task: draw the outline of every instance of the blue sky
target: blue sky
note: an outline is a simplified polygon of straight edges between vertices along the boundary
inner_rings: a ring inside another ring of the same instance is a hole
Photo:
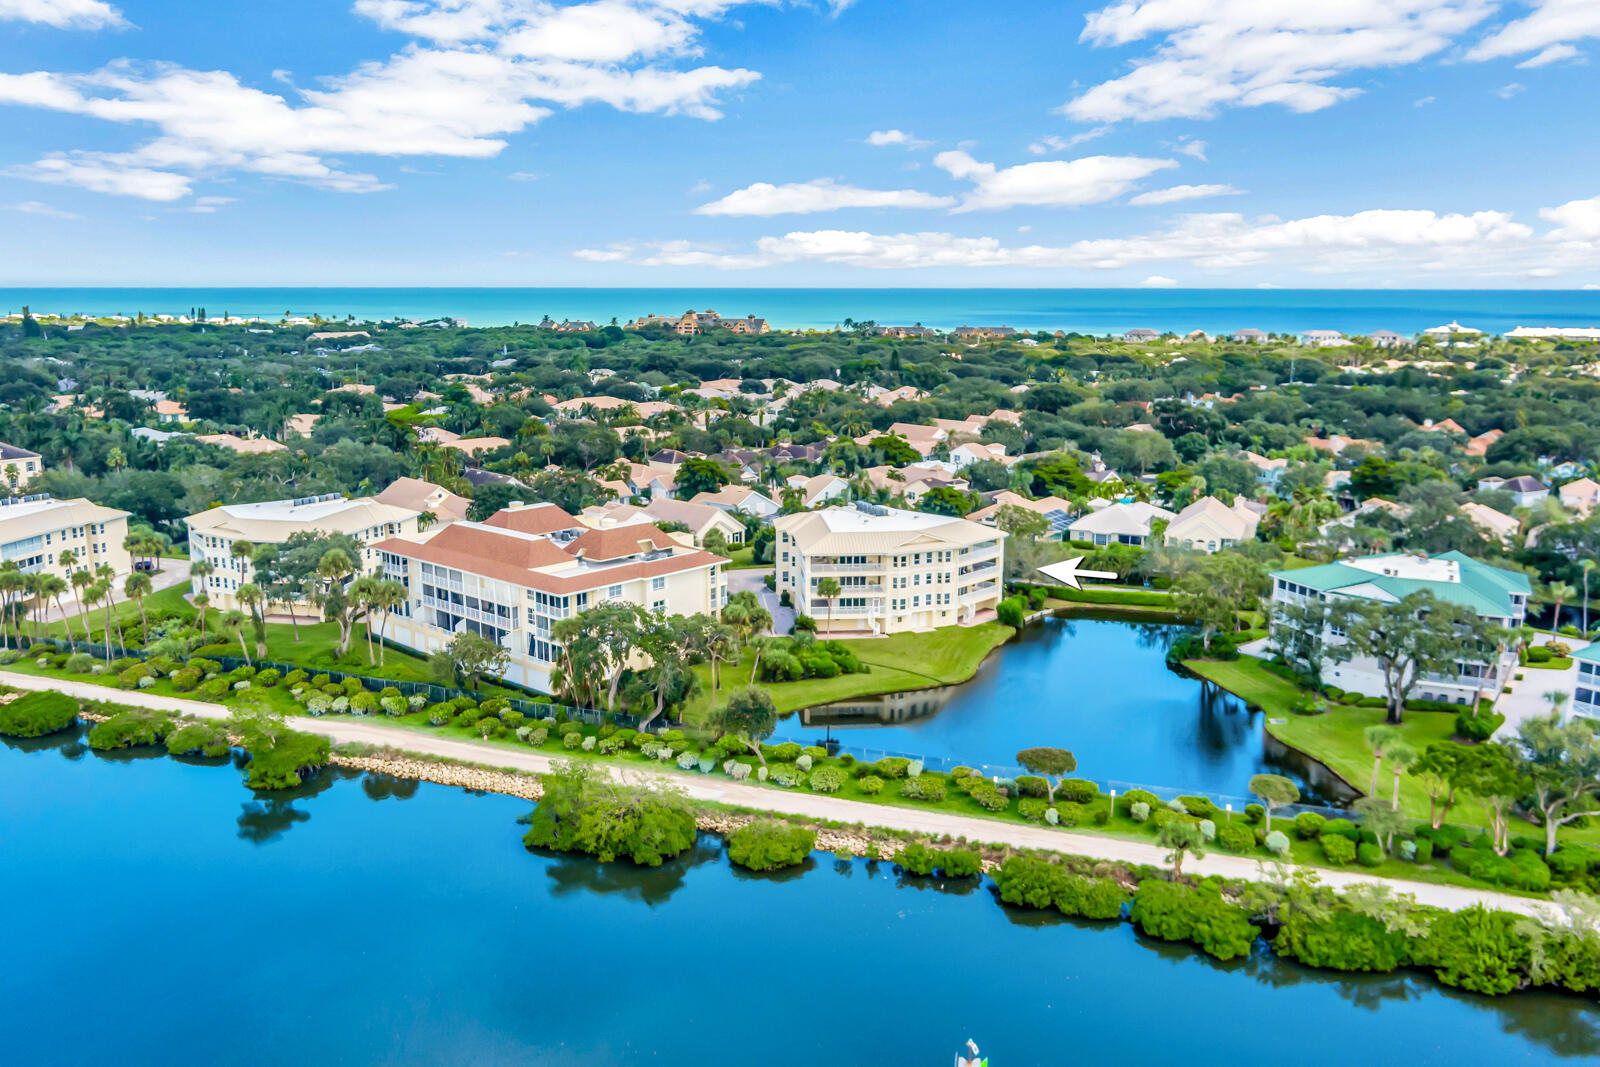
[[[0,285],[65,285],[1370,286],[1556,288],[1600,285],[1600,83],[1589,55],[1600,47],[1600,0],[1129,0],[1067,5],[890,0],[732,4],[716,0],[301,0],[204,6],[145,0],[0,0],[0,218],[11,244]]]

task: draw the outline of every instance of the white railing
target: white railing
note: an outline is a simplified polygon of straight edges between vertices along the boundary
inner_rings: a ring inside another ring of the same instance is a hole
[[[884,565],[879,563],[849,564],[812,562],[807,569],[814,574],[860,573],[867,572],[878,572],[884,570]]]
[[[882,613],[884,601],[880,598],[868,599],[864,606],[846,606],[841,602],[835,602],[831,609],[833,617],[846,616],[855,616],[878,613]],[[828,600],[823,599],[812,599],[810,603],[810,612],[815,617],[823,617],[827,615],[830,609]]]

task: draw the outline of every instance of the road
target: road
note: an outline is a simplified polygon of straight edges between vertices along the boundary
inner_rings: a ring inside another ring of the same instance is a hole
[[[771,614],[774,621],[772,632],[776,634],[788,634],[791,630],[796,617],[796,609],[781,606],[779,595],[766,587],[765,578],[775,572],[769,568],[746,568],[727,571],[728,592],[750,591],[757,594],[763,607]]]
[[[1110,861],[1165,866],[1167,849],[1146,842],[959,815],[947,812],[883,805],[732,781],[726,778],[663,771],[600,760],[595,764],[621,780],[634,783],[670,782],[692,799],[815,819],[1023,848],[1051,850]],[[423,755],[541,774],[562,757],[539,751],[490,744],[350,718],[305,718],[295,720],[295,727],[325,735],[337,743],[358,743],[396,748]],[[1491,891],[1365,876],[1357,872],[1316,868],[1322,883],[1339,890],[1359,884],[1385,885],[1395,892],[1412,894],[1422,904],[1455,910],[1478,904],[1529,915],[1547,915],[1553,907],[1530,899]],[[0,682],[22,689],[53,689],[81,699],[103,700],[206,718],[226,718],[232,713],[224,705],[117,689],[81,682],[0,671]],[[1186,873],[1258,881],[1268,874],[1257,859],[1216,853],[1185,862]]]

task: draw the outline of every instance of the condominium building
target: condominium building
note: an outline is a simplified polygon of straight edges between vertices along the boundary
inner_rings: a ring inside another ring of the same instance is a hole
[[[0,441],[0,479],[3,479],[6,491],[13,492],[25,486],[36,477],[43,472],[44,466],[39,453]]]
[[[457,634],[468,630],[493,639],[510,652],[505,679],[533,690],[550,691],[550,674],[562,652],[552,633],[555,623],[607,602],[631,602],[661,616],[720,612],[727,599],[724,558],[682,544],[653,525],[641,522],[589,530],[563,510],[547,504],[506,509],[484,523],[459,521],[443,527],[382,540],[376,544],[384,574],[408,589],[406,605],[380,621],[385,638],[425,655],[442,648]]]
[[[979,621],[995,609],[1003,594],[1004,532],[969,520],[860,503],[775,518],[778,592],[788,592],[797,610],[815,618],[824,632],[866,631],[892,633]],[[830,600],[819,595],[819,583],[830,576],[838,581],[842,593]]]
[[[1592,643],[1572,654],[1577,666],[1574,690],[1573,711],[1586,717],[1600,719],[1600,643]]]
[[[1398,553],[1351,559],[1295,570],[1272,573],[1274,605],[1303,604],[1314,601],[1331,604],[1343,598],[1392,603],[1424,590],[1439,600],[1464,606],[1492,625],[1508,629],[1519,627],[1524,621],[1531,588],[1527,575],[1487,565],[1455,551],[1431,557]],[[1496,700],[1517,659],[1505,648],[1491,661],[1461,661],[1451,671],[1423,676],[1413,693],[1418,698],[1470,705],[1482,696]],[[1384,695],[1384,680],[1375,660],[1358,656],[1347,663],[1327,665],[1321,674],[1326,683],[1370,696]],[[1335,644],[1343,639],[1343,632],[1330,628],[1325,641]]]
[[[108,565],[119,578],[132,570],[131,554],[123,545],[127,537],[129,512],[96,504],[84,498],[57,500],[45,494],[0,499],[0,562],[15,563],[23,573],[46,572],[68,580],[72,571],[87,569],[92,573],[102,564]],[[70,567],[61,561],[61,552],[69,550],[73,553]]]
[[[234,544],[243,540],[255,546],[285,543],[294,533],[347,534],[363,546],[360,558],[354,561],[360,572],[371,572],[378,564],[372,545],[385,538],[418,532],[419,509],[383,503],[372,497],[347,499],[336,493],[293,499],[218,506],[186,518],[190,561],[209,561],[212,572],[191,581],[194,593],[206,592],[214,609],[231,610],[239,606],[234,596],[239,587],[254,580],[254,568],[249,558],[233,556]]]

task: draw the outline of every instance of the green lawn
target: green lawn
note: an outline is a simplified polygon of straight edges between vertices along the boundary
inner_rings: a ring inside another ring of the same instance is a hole
[[[1268,671],[1261,660],[1245,656],[1235,661],[1184,661],[1187,668],[1265,711],[1268,731],[1277,739],[1321,762],[1364,794],[1370,785],[1374,757],[1363,735],[1366,728],[1385,722],[1385,709],[1330,704],[1327,713],[1313,716],[1294,715],[1289,709],[1302,691],[1292,683]],[[1419,751],[1432,743],[1449,740],[1454,731],[1454,715],[1448,712],[1406,711],[1399,729],[1405,744]],[[1401,778],[1401,808],[1415,819],[1429,818],[1429,799],[1421,782],[1408,774]],[[1449,822],[1465,826],[1486,826],[1486,819],[1479,805],[1470,798],[1460,797],[1448,817]],[[1600,841],[1600,827],[1567,827],[1560,832],[1563,841]],[[1378,795],[1388,797],[1393,787],[1392,767],[1386,763],[1380,773]],[[1542,837],[1543,829],[1521,819],[1513,823],[1513,832]]]
[[[994,621],[970,627],[951,626],[922,633],[905,633],[879,638],[840,641],[871,669],[865,673],[781,683],[762,683],[781,714],[818,704],[857,697],[953,684],[970,679],[987,654],[1014,634],[1014,629]],[[711,684],[709,665],[696,666],[703,691],[683,707],[683,721],[694,724],[702,723],[710,710]],[[739,665],[725,664],[722,669],[722,685],[717,694],[719,704],[728,690],[748,683],[754,660],[754,652],[747,650]]]
[[[731,561],[728,570],[738,569],[769,568],[773,566],[771,562],[763,563],[754,560],[754,546],[746,545],[730,551],[726,554]]]

